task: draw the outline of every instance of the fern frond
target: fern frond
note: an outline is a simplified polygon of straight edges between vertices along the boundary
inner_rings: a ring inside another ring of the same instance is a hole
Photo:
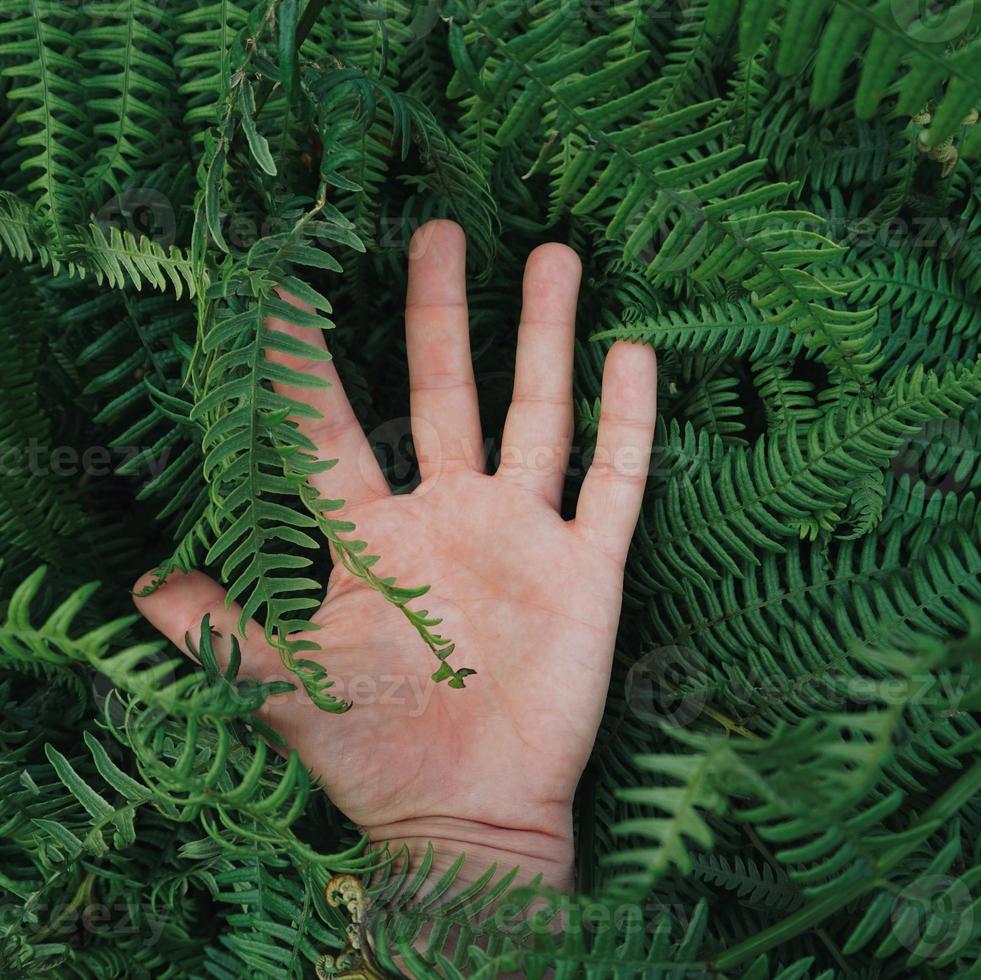
[[[861,118],[872,117],[884,96],[894,89],[898,97],[897,111],[909,115],[920,113],[932,99],[938,100],[928,139],[929,146],[936,146],[954,133],[967,112],[981,101],[981,82],[971,69],[981,49],[977,36],[981,18],[971,2],[954,3],[944,13],[944,23],[939,27],[923,20],[920,7],[914,3],[892,3],[885,0],[868,5],[852,0],[781,0],[782,23],[776,70],[787,77],[804,69],[814,51],[811,87],[811,105],[818,109],[829,105],[841,91],[845,72],[855,59],[863,64],[854,98],[855,113]],[[712,0],[715,28],[722,31],[738,12],[740,27],[740,46],[744,58],[752,55],[765,34],[775,0],[744,0],[741,4]],[[946,82],[946,93],[940,97],[940,87]]]
[[[530,33],[504,43],[480,16],[471,16],[470,24],[500,60],[489,80],[473,77],[478,92],[495,91],[519,77],[526,82],[496,134],[501,146],[519,137],[542,107],[555,106],[560,132],[587,138],[576,158],[565,165],[558,198],[575,201],[570,212],[581,217],[607,208],[606,238],[623,241],[627,258],[643,257],[655,282],[668,282],[683,273],[697,281],[737,281],[754,294],[754,304],[769,311],[774,322],[788,324],[821,359],[855,381],[868,377],[877,364],[877,348],[871,335],[874,312],[841,310],[832,302],[845,294],[821,278],[821,273],[841,259],[844,250],[814,228],[821,224],[812,213],[794,210],[761,210],[783,201],[791,189],[789,184],[767,184],[756,181],[766,162],[750,160],[731,166],[744,153],[741,144],[722,148],[718,142],[729,125],[724,121],[695,132],[684,133],[719,104],[711,100],[657,118],[658,143],[649,146],[649,122],[611,129],[651,97],[648,85],[606,103],[590,104],[612,80],[607,69],[591,74],[586,69],[593,54],[591,45],[542,65],[528,63],[561,28],[561,11]],[[570,82],[557,82],[575,68],[581,74]],[[625,61],[614,81],[635,67]]]
[[[664,54],[665,63],[658,74],[657,84],[653,92],[652,105],[655,115],[663,115],[710,97],[712,87],[704,83],[719,55],[719,38],[709,31],[706,16],[708,4],[705,0],[697,0],[671,13],[678,21],[676,30]]]
[[[424,160],[433,169],[430,174],[406,177],[407,182],[419,188],[428,188],[440,203],[440,207],[463,226],[467,234],[468,246],[474,250],[471,260],[479,281],[485,281],[490,275],[495,257],[500,230],[497,205],[483,174],[476,166],[446,135],[429,109],[416,101],[407,99],[406,104],[413,121],[413,136],[419,144]]]
[[[46,232],[37,215],[26,202],[8,191],[0,191],[0,243],[13,257],[22,262],[29,262],[37,255],[40,261],[46,264],[51,261],[46,239]]]
[[[283,454],[314,448],[286,420],[291,411],[307,415],[312,410],[272,391],[272,381],[288,379],[294,384],[317,386],[317,380],[280,367],[265,359],[265,350],[273,349],[324,360],[326,356],[309,344],[290,341],[286,335],[267,326],[267,317],[277,315],[309,327],[333,326],[321,314],[303,314],[273,294],[277,280],[287,282],[289,259],[300,265],[338,266],[335,259],[306,245],[304,221],[299,231],[261,239],[235,270],[236,284],[228,295],[244,294],[244,299],[234,299],[215,318],[202,343],[199,355],[210,363],[206,377],[189,417],[203,426],[204,475],[209,484],[211,501],[207,515],[213,536],[207,560],[221,562],[222,577],[230,581],[229,601],[238,600],[242,607],[242,629],[249,618],[265,612],[267,638],[284,644],[288,635],[311,626],[296,614],[318,603],[306,593],[320,588],[317,581],[283,573],[311,565],[311,558],[285,552],[283,545],[311,550],[317,545],[309,533],[316,521],[279,503],[295,495],[296,482],[283,473]],[[318,685],[324,678],[321,668],[318,678],[309,677],[307,689],[325,706],[340,707]],[[343,227],[320,223],[327,241],[350,237]],[[329,311],[329,304],[320,296],[319,309]],[[315,291],[305,290],[304,295],[318,297]],[[319,463],[320,471],[332,464]]]
[[[231,52],[233,42],[248,21],[247,8],[228,0],[217,0],[217,2],[196,4],[179,12],[175,19],[179,33],[174,61],[181,83],[180,94],[188,100],[183,122],[202,140],[202,129],[217,123],[219,108],[231,86],[232,65]]]
[[[821,418],[821,411],[817,406],[814,394],[814,385],[809,381],[792,378],[792,367],[783,357],[763,357],[752,365],[755,385],[763,404],[769,431],[785,431],[794,419],[794,429],[800,438],[805,438],[811,424]]]
[[[3,667],[32,672],[53,682],[67,684],[82,698],[84,689],[81,678],[71,669],[79,648],[104,650],[106,644],[128,626],[130,620],[118,620],[107,624],[94,633],[78,638],[72,637],[71,626],[98,586],[94,583],[79,588],[53,611],[42,625],[34,626],[31,620],[31,605],[37,596],[47,572],[46,566],[41,566],[17,587],[6,604],[5,620],[0,629],[0,645]]]
[[[785,912],[799,906],[803,901],[800,887],[793,882],[782,869],[764,861],[757,864],[754,860],[735,855],[731,859],[719,853],[699,853],[690,855],[693,873],[699,878],[720,886],[737,897],[743,906],[768,908]]]
[[[23,281],[23,273],[19,270],[0,276],[0,287],[11,310],[17,309],[17,317],[8,317],[0,326],[0,338],[7,355],[0,364],[0,383],[7,394],[0,404],[0,530],[8,550],[44,562],[57,562],[78,549],[73,539],[87,521],[70,475],[58,474],[52,465],[52,453],[55,447],[55,427],[44,406],[44,381],[42,367],[48,347],[44,332],[47,314]]]
[[[172,49],[169,36],[168,13],[150,0],[108,0],[91,5],[88,10],[98,25],[85,28],[77,36],[82,63],[92,66],[93,72],[80,81],[87,109],[97,115],[92,131],[100,144],[86,179],[98,186],[106,183],[118,192],[122,180],[135,178],[137,170],[154,151],[161,132],[169,129],[167,115],[162,103],[169,94],[175,72],[170,64]]]
[[[746,139],[749,151],[754,155],[765,156],[780,179],[807,183],[818,190],[835,186],[859,186],[882,180],[892,170],[894,153],[907,144],[902,121],[874,119],[869,122],[854,119],[848,109],[839,106],[816,114],[807,104],[807,94],[796,81],[785,81],[778,84],[752,121]]]
[[[52,242],[26,203],[12,194],[0,191],[0,244],[21,261],[36,259],[56,273],[63,269],[79,279],[91,274],[97,283],[120,289],[130,284],[141,290],[146,283],[162,291],[172,288],[178,300],[186,293],[193,297],[197,288],[190,260],[181,249],[173,245],[166,249],[151,238],[113,225],[85,224],[63,229],[60,242]]]
[[[140,290],[146,284],[162,291],[172,288],[178,300],[186,293],[190,297],[194,296],[198,285],[193,274],[191,262],[185,253],[174,244],[165,250],[158,242],[147,236],[137,236],[128,230],[121,230],[115,226],[105,227],[95,224],[78,227],[66,240],[65,255],[70,269],[74,274],[83,275],[90,272],[100,285],[104,282],[111,287],[119,289],[130,283]]]
[[[739,391],[740,377],[732,368],[731,362],[720,359],[709,359],[702,355],[684,359],[677,383],[685,393],[682,399],[667,411],[672,417],[682,412],[685,419],[693,425],[696,430],[705,430],[720,437],[728,445],[745,446],[747,441],[741,435],[745,430],[744,415]]]
[[[705,813],[721,814],[725,808],[725,798],[716,788],[722,773],[732,776],[732,768],[739,763],[724,741],[712,746],[703,754],[666,754],[637,756],[634,761],[642,772],[656,774],[662,784],[652,787],[642,786],[621,789],[617,794],[621,800],[657,810],[659,814],[622,821],[613,830],[620,835],[635,835],[653,841],[655,846],[623,850],[609,856],[607,861],[618,864],[640,864],[643,870],[619,875],[614,887],[631,889],[645,887],[675,864],[686,874],[692,868],[686,845],[689,840],[708,850],[715,840],[704,818]]]
[[[950,272],[928,256],[921,262],[897,252],[894,256],[891,267],[882,259],[855,263],[854,269],[862,278],[849,295],[855,302],[888,306],[902,313],[903,318],[918,321],[935,331],[948,330],[954,334],[974,339],[981,331],[981,301],[953,278]]]
[[[720,357],[748,355],[753,358],[768,356],[794,356],[800,351],[803,341],[800,336],[793,336],[790,328],[784,323],[775,323],[747,302],[705,305],[697,309],[674,307],[655,317],[639,317],[624,324],[610,327],[594,334],[592,340],[620,339],[643,340],[649,342],[658,350],[673,350],[714,354]]]
[[[853,402],[845,409],[833,409],[811,426],[804,446],[791,425],[788,433],[762,437],[750,451],[730,453],[717,477],[703,469],[695,480],[683,473],[667,484],[666,498],[655,501],[652,519],[660,528],[654,538],[658,543],[648,558],[649,575],[670,590],[679,575],[705,588],[723,567],[738,575],[737,557],[756,563],[759,549],[777,552],[786,547],[786,538],[798,535],[801,521],[813,516],[832,529],[840,520],[840,510],[851,495],[850,483],[867,473],[883,469],[927,419],[958,411],[976,397],[981,381],[981,363],[951,369],[939,378],[918,370],[901,375],[885,396],[869,403]]]
[[[896,637],[920,633],[938,635],[967,625],[958,610],[968,601],[981,601],[977,580],[981,558],[975,543],[977,514],[950,519],[943,533],[927,525],[939,552],[900,561],[903,532],[894,526],[881,544],[871,537],[843,542],[832,565],[818,548],[807,552],[803,545],[790,545],[783,556],[766,556],[758,570],[746,566],[706,591],[686,587],[681,596],[664,595],[652,609],[652,635],[669,648],[688,651],[690,674],[673,693],[694,705],[719,704],[742,725],[763,725],[768,731],[779,719],[789,723],[805,719],[816,706],[830,707],[835,697],[828,680],[855,673],[847,651],[860,646],[886,642]],[[787,584],[778,588],[781,573]]]
[[[72,55],[74,15],[62,21],[57,7],[48,5],[42,0],[4,0],[0,13],[0,56],[6,60],[0,76],[17,80],[5,97],[17,106],[17,121],[28,131],[17,140],[28,152],[19,166],[30,174],[39,171],[27,185],[27,192],[36,192],[37,207],[57,245],[61,245],[67,231],[80,216],[80,182],[90,138],[90,132]]]

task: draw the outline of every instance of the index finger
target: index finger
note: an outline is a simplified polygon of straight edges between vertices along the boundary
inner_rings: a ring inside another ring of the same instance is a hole
[[[287,353],[268,346],[265,354],[268,361],[327,382],[328,387],[308,387],[284,381],[274,382],[274,390],[295,402],[310,406],[319,417],[293,416],[298,428],[315,446],[318,460],[338,459],[331,469],[313,475],[310,481],[321,496],[343,499],[348,507],[389,495],[389,488],[362,428],[345,393],[333,360],[323,360],[327,347],[322,331],[292,323],[285,312],[283,316],[270,316],[266,321],[267,327],[313,348],[308,356]],[[300,311],[313,312],[312,307],[281,289],[276,290],[283,301]]]

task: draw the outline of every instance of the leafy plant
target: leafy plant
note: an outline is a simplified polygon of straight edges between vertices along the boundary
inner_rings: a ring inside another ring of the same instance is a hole
[[[729,0],[495,3],[472,0],[257,0],[194,2],[0,0],[0,281],[3,285],[0,691],[0,973],[4,976],[378,976],[743,977],[751,980],[973,975],[979,971],[981,662],[979,189],[981,6],[964,0],[923,7],[914,0]],[[577,362],[579,457],[588,459],[598,416],[599,364],[614,338],[643,338],[659,349],[661,378],[655,470],[627,570],[625,609],[606,717],[577,802],[579,893],[562,897],[491,875],[450,898],[455,873],[405,875],[393,855],[371,853],[294,756],[281,757],[254,711],[284,687],[239,679],[237,659],[221,671],[205,639],[198,668],[166,649],[129,615],[128,586],[143,570],[208,567],[263,626],[305,692],[327,711],[343,710],[304,630],[321,579],[308,574],[323,546],[412,621],[438,679],[463,687],[466,657],[418,604],[426,585],[386,579],[383,545],[363,541],[307,483],[319,464],[289,417],[308,409],[271,389],[285,369],[265,357],[270,348],[314,357],[317,349],[264,326],[269,314],[329,334],[365,427],[405,414],[399,356],[403,250],[413,229],[433,215],[455,218],[469,234],[476,372],[492,427],[503,420],[515,316],[511,289],[528,249],[548,238],[571,243],[586,263]],[[277,286],[303,299],[310,313],[283,303]]]

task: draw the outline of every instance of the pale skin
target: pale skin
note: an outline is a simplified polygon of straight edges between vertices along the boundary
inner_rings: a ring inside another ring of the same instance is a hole
[[[321,496],[345,500],[341,513],[380,557],[379,571],[405,585],[430,584],[430,592],[415,603],[444,618],[439,630],[457,643],[449,663],[476,669],[461,691],[429,680],[438,663],[402,613],[341,567],[333,568],[323,605],[313,616],[322,662],[354,706],[344,715],[325,714],[297,691],[268,701],[261,714],[320,779],[331,800],[378,843],[406,844],[416,856],[432,841],[440,867],[466,851],[463,880],[472,880],[494,862],[500,870],[520,865],[522,879],[541,872],[546,883],[565,890],[573,885],[572,799],[596,736],[608,687],[622,597],[623,565],[645,491],[655,418],[656,362],[651,348],[618,341],[606,356],[596,453],[579,493],[574,519],[564,520],[559,510],[573,432],[572,351],[581,262],[572,250],[556,243],[537,247],[526,261],[513,397],[503,435],[501,464],[493,475],[486,474],[469,340],[463,231],[450,221],[433,221],[418,229],[410,244],[406,323],[412,426],[422,482],[411,494],[391,495],[332,364],[271,354],[294,368],[319,373],[331,387],[285,389],[318,410],[323,418],[296,420],[324,458],[340,462],[314,479]],[[135,600],[142,615],[185,651],[187,633],[196,642],[204,614],[210,614],[219,659],[226,657],[240,609],[225,605],[223,587],[200,572],[172,575],[158,591]],[[254,622],[243,639],[243,676],[291,679]],[[322,345],[315,332],[275,320],[270,326]]]

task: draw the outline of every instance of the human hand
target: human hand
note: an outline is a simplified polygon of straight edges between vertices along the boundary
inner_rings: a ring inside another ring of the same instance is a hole
[[[541,871],[546,882],[563,889],[572,885],[572,798],[595,739],[604,705],[621,605],[624,562],[644,492],[655,418],[656,362],[651,348],[618,341],[606,357],[596,454],[581,489],[574,521],[558,513],[573,431],[572,368],[580,263],[573,251],[555,243],[536,248],[526,264],[513,396],[504,431],[501,463],[495,475],[486,475],[468,331],[464,234],[454,223],[436,220],[418,230],[410,246],[406,325],[413,434],[422,483],[410,494],[392,496],[331,363],[305,363],[272,351],[269,357],[329,380],[330,389],[283,389],[321,412],[322,419],[296,419],[323,458],[340,458],[336,466],[314,478],[320,495],[346,501],[341,513],[380,556],[379,570],[403,583],[430,583],[424,606],[444,619],[439,631],[457,643],[452,660],[477,670],[463,691],[432,682],[433,658],[404,614],[339,565],[334,565],[324,602],[313,618],[325,668],[356,706],[344,715],[326,715],[299,691],[271,698],[260,714],[296,750],[339,808],[377,842],[406,843],[416,855],[432,841],[442,868],[466,851],[465,879],[472,880],[494,861],[501,870],[520,864],[525,878]],[[218,659],[226,658],[241,613],[216,582],[197,572],[171,575],[161,589],[135,600],[142,615],[181,649],[210,613]],[[256,623],[250,623],[242,641],[242,675],[264,680],[292,678]],[[311,342],[311,331],[277,320],[269,325]],[[374,705],[358,707],[358,686],[383,695]],[[384,692],[397,683],[402,696],[385,699]]]

